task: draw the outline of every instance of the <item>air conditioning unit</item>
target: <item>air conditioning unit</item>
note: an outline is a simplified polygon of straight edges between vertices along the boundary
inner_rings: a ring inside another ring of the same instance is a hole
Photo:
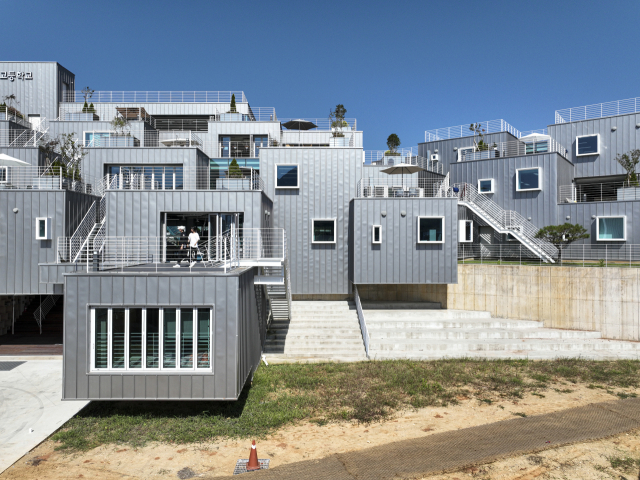
[[[431,161],[439,161],[439,155],[437,154],[431,154]]]

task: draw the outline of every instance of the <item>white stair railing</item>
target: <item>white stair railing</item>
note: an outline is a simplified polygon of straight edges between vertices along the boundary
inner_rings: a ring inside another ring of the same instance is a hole
[[[538,228],[516,211],[505,210],[486,195],[480,194],[474,185],[465,183],[456,183],[453,190],[458,196],[460,203],[466,206],[501,233],[509,233],[535,254],[541,257],[544,261],[554,263],[554,258],[558,253],[557,248],[551,243],[535,238]],[[456,187],[459,191],[455,192]]]
[[[47,297],[34,312],[34,317],[40,328],[40,333],[42,333],[42,321],[51,310],[56,303],[61,297],[63,295],[48,295]]]

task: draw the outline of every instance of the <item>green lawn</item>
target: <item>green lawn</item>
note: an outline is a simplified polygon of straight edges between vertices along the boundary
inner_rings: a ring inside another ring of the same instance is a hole
[[[571,393],[571,383],[579,383],[606,390],[616,398],[634,395],[623,390],[640,386],[640,361],[610,361],[562,360],[550,361],[453,359],[436,361],[379,361],[348,363],[261,365],[255,375],[253,383],[237,402],[92,402],[53,436],[61,449],[84,450],[111,443],[139,446],[151,441],[172,442],[181,444],[208,441],[219,438],[261,437],[281,427],[303,420],[309,420],[321,424],[344,420],[368,423],[382,420],[403,409],[456,403],[456,396],[461,394],[472,395],[482,403],[490,403],[501,398],[521,398],[524,393],[534,393],[541,397],[544,390],[552,388],[562,393]]]

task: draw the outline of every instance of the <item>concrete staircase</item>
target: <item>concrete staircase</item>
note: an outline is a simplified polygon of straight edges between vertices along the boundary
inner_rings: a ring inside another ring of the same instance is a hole
[[[492,318],[489,312],[416,308],[398,308],[401,304],[389,305],[373,304],[364,302],[363,309],[370,338],[369,351],[370,359],[396,359],[401,358],[430,360],[434,359],[464,357],[550,359],[565,357],[578,357],[597,360],[640,358],[640,342],[636,342],[602,339],[599,332],[543,328],[543,322]]]
[[[353,361],[366,360],[364,346],[355,304],[347,301],[293,301],[291,309],[291,319],[274,317],[268,329],[264,353],[269,363],[335,361]]]

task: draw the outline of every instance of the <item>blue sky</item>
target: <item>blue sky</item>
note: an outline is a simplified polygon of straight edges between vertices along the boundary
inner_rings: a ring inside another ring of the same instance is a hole
[[[275,107],[279,117],[327,117],[330,108],[342,102],[364,132],[365,149],[383,149],[389,133],[398,133],[405,148],[424,140],[424,130],[503,118],[521,131],[545,127],[553,122],[556,109],[640,96],[639,0],[602,1],[540,0],[535,2],[507,1],[401,1],[299,2],[201,1],[23,2],[3,0],[1,6],[2,17],[12,21],[3,43],[5,60],[56,60],[76,74],[76,88],[88,85],[95,90],[244,90],[253,107]]]

